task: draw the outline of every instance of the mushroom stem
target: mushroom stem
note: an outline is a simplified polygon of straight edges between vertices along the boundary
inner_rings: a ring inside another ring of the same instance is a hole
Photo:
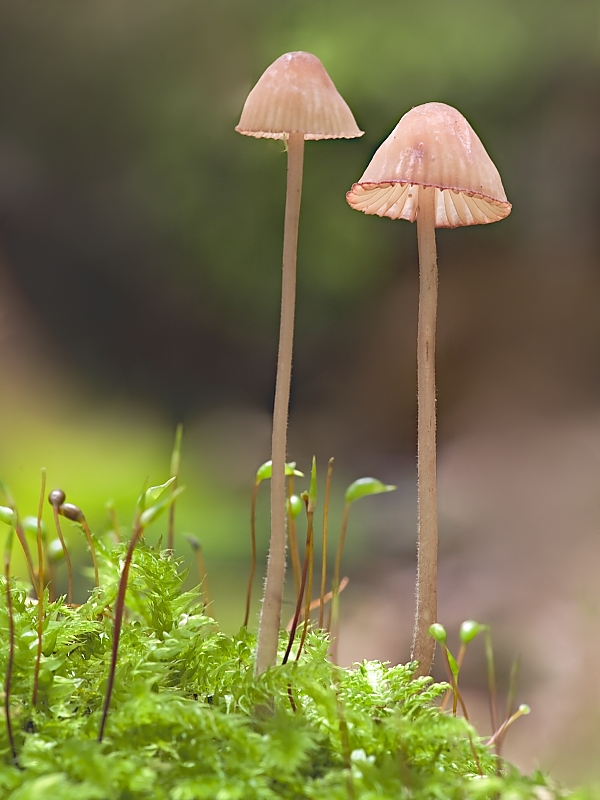
[[[267,571],[259,628],[255,673],[259,675],[276,663],[285,570],[286,528],[286,505],[285,462],[293,344],[298,230],[301,196],[304,147],[304,134],[300,132],[288,133],[288,159],[283,251],[282,290],[280,332],[273,418],[272,441],[271,514],[271,531]]]
[[[417,225],[420,279],[417,355],[418,389],[418,558],[416,592],[416,611],[411,658],[420,662],[415,677],[428,675],[431,669],[435,648],[435,640],[428,633],[430,625],[437,621],[437,560],[438,538],[436,474],[436,409],[435,386],[435,340],[438,280],[435,235],[435,188],[420,186]]]

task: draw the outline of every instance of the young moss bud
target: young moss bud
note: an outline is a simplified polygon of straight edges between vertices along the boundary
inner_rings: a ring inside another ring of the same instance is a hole
[[[429,633],[438,643],[445,644],[447,636],[445,628],[439,623],[433,623],[429,628]]]
[[[397,486],[383,484],[381,481],[371,477],[366,477],[355,480],[347,489],[345,495],[345,500],[347,504],[351,503],[363,497],[370,495],[394,491]]]
[[[12,509],[4,506],[0,506],[0,521],[12,527],[16,524],[17,520],[17,516],[16,512]]]
[[[256,472],[256,484],[272,477],[272,461],[270,460],[261,465]],[[287,476],[304,477],[304,473],[296,469],[296,462],[290,462],[285,464],[285,475]]]
[[[24,532],[33,536],[37,536],[38,528],[38,521],[37,517],[31,516],[27,516],[22,519],[21,525]],[[40,520],[40,527],[42,540],[46,542],[47,534],[47,529],[43,520]]]
[[[288,514],[294,519],[298,516],[303,509],[304,505],[301,499],[298,495],[291,495],[286,501],[286,509]]]
[[[461,643],[465,645],[469,643],[481,632],[485,630],[485,626],[473,620],[465,620],[460,627],[460,637]]]
[[[57,563],[61,561],[65,558],[65,552],[61,543],[58,538],[50,541],[48,545],[46,550],[48,559],[53,563]]]

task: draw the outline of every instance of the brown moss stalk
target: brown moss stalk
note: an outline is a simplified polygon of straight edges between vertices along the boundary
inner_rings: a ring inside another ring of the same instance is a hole
[[[102,741],[106,725],[114,685],[119,644],[124,612],[128,578],[135,547],[143,533],[143,526],[138,523],[134,531],[128,547],[120,580],[118,592],[115,606],[114,627],[111,656],[106,693],[103,707],[100,727],[98,737],[98,742]]]
[[[314,510],[311,509],[309,502],[308,519],[308,531],[307,544],[308,566],[308,575],[305,598],[304,622],[300,641],[296,655],[296,661],[298,661],[301,655],[306,639],[310,618],[313,575],[314,559]]]
[[[302,608],[302,604],[305,591],[308,574],[313,532],[311,517],[307,512],[308,519],[306,541],[301,580],[299,590],[296,601],[296,608],[292,624],[290,628],[290,633],[286,650],[283,659],[282,664],[287,663],[290,655],[299,621]],[[307,496],[303,494],[303,499],[306,497],[305,503],[308,500]]]
[[[328,524],[331,484],[334,462],[334,458],[329,458],[324,501],[323,521],[322,544],[322,560],[321,581],[319,611],[319,620],[318,625],[322,630],[324,623],[324,614],[327,573],[327,546]]]

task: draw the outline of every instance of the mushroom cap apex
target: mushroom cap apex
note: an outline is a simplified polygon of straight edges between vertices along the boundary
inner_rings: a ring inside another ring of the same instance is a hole
[[[309,52],[294,51],[281,56],[267,68],[246,99],[239,123],[235,129],[239,133],[257,138],[283,139],[291,132],[303,133],[305,139],[355,138],[362,135],[349,108],[337,90],[319,59]]]
[[[347,202],[354,208],[370,214],[414,221],[418,214],[419,187],[434,187],[436,191],[436,227],[454,227],[495,222],[507,216],[512,208],[506,197],[499,173],[474,130],[462,114],[451,106],[438,102],[431,102],[416,107],[407,112],[376,152],[361,178],[347,194]]]

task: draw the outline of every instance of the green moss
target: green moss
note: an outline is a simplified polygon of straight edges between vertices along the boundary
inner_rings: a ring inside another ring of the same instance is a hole
[[[327,658],[328,642],[321,633],[310,633],[303,657],[255,678],[253,672],[254,636],[244,629],[228,638],[202,610],[199,590],[181,593],[182,573],[170,554],[142,542],[135,552],[127,598],[128,618],[121,636],[114,691],[104,741],[97,741],[113,638],[112,614],[125,545],[99,547],[103,585],[79,608],[67,608],[63,599],[48,605],[45,616],[38,702],[36,709],[31,704],[37,637],[37,606],[28,599],[25,585],[10,581],[16,639],[10,709],[19,764],[13,763],[5,724],[0,725],[0,796],[18,800],[49,798],[86,800],[144,798],[164,800],[307,798],[440,798],[535,797],[546,781],[542,776],[526,777],[503,765],[499,776],[497,758],[465,721],[440,712],[435,703],[446,687],[427,678],[412,680],[413,665],[390,666],[368,661],[347,670],[333,666]],[[0,604],[0,678],[4,687],[9,647],[6,587],[3,582]]]

